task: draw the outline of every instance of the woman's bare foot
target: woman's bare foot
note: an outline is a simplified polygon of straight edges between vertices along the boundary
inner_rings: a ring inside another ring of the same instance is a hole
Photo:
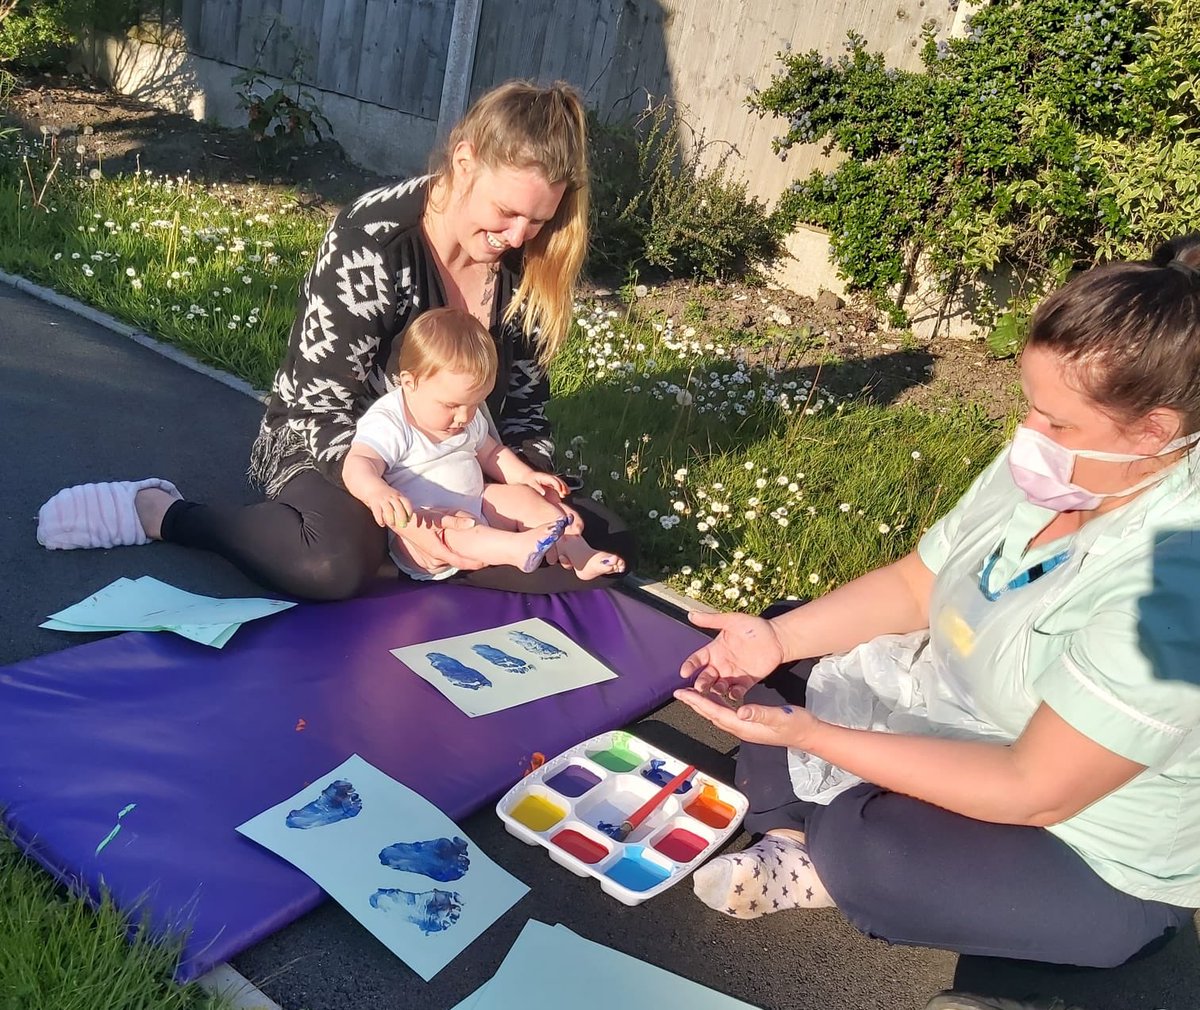
[[[625,560],[618,555],[593,549],[580,535],[563,536],[556,546],[561,561],[565,561],[564,567],[568,567],[574,571],[578,578],[585,581],[594,579],[601,576],[620,574],[626,570]]]
[[[145,488],[135,493],[134,504],[138,519],[146,535],[153,540],[161,540],[161,530],[164,517],[169,507],[178,499],[160,488]]]

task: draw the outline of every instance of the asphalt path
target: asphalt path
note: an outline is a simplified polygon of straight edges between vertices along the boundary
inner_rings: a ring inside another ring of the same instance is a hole
[[[784,913],[747,923],[730,920],[703,907],[685,882],[632,909],[603,894],[593,879],[577,877],[507,832],[487,807],[461,824],[486,853],[530,886],[532,891],[430,983],[424,983],[332,901],[239,955],[233,965],[287,1010],[441,1010],[452,1007],[493,974],[528,918],[561,923],[583,935],[768,1010],[915,1010],[955,978],[966,988],[1008,996],[1057,995],[1090,1010],[1196,1010],[1200,1005],[1200,950],[1194,930],[1181,935],[1153,955],[1111,971],[1067,970],[888,944],[862,936],[835,910]],[[38,629],[39,620],[116,579],[148,574],[188,590],[216,595],[257,595],[263,590],[215,556],[163,544],[108,550],[49,552],[36,545],[37,507],[63,485],[91,481],[162,476],[174,480],[187,497],[246,503],[256,498],[243,477],[247,452],[262,409],[253,399],[91,322],[0,283],[0,423],[6,449],[0,493],[0,559],[6,577],[0,581],[0,665],[80,644],[89,637]],[[710,773],[730,780],[734,742],[673,702],[632,725],[632,731]]]

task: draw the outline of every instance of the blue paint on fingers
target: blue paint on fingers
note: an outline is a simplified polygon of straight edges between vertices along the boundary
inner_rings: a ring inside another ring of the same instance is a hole
[[[472,651],[491,664],[507,671],[518,674],[524,674],[533,669],[532,664],[522,659],[510,655],[495,647],[481,643],[472,646]]]
[[[396,914],[417,926],[425,935],[446,930],[458,921],[463,903],[461,895],[456,892],[435,889],[416,893],[394,888],[382,888],[375,891],[368,900],[372,907],[391,914]]]
[[[445,883],[464,877],[469,868],[468,844],[465,839],[456,836],[452,839],[444,837],[430,840],[411,842],[398,842],[379,851],[379,859],[382,864],[397,870],[417,873]]]
[[[362,808],[361,800],[351,783],[345,780],[336,780],[324,789],[317,799],[296,810],[290,811],[285,822],[289,828],[306,829],[329,825],[358,815]]]
[[[553,645],[544,642],[534,636],[518,630],[508,632],[508,637],[528,652],[540,658],[551,660],[563,658],[567,655],[565,651]]]
[[[492,683],[488,678],[478,671],[465,665],[455,658],[439,652],[432,652],[425,655],[427,659],[435,670],[446,678],[452,685],[466,689],[475,690],[485,687],[491,687]]]
[[[785,705],[782,706],[782,710],[785,714],[789,715],[794,714],[794,710],[792,706]]]

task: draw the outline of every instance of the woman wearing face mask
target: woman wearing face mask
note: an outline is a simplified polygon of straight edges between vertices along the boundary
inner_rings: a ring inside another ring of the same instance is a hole
[[[799,906],[836,905],[862,932],[891,941],[985,955],[1094,966],[1117,965],[1186,922],[1200,903],[1200,481],[1200,237],[1190,236],[1162,248],[1151,261],[1104,266],[1083,274],[1043,301],[1033,319],[1020,370],[1029,410],[1011,443],[909,555],[808,604],[764,619],[747,615],[691,615],[720,634],[684,662],[680,673],[696,682],[676,696],[743,742],[736,783],[751,798],[747,829],[763,836],[749,850],[717,858],[695,874],[695,890],[711,907],[741,919]],[[785,669],[780,665],[824,655],[815,665]]]
[[[537,470],[554,471],[554,445],[545,409],[549,394],[548,365],[570,329],[574,286],[586,252],[588,209],[586,115],[578,94],[564,84],[546,88],[511,81],[480,97],[434,156],[431,174],[368,192],[341,213],[326,234],[300,292],[298,311],[252,455],[250,473],[269,500],[246,508],[223,508],[181,499],[173,484],[158,479],[69,488],[55,496],[40,512],[38,538],[46,547],[108,547],[156,539],[216,551],[264,585],[311,599],[336,599],[358,594],[387,560],[387,532],[343,485],[341,471],[359,416],[387,390],[406,327],[425,310],[448,306],[472,313],[488,328],[497,345],[499,371],[487,404],[501,440]],[[472,524],[470,517],[432,513],[395,517],[394,531],[429,570],[478,569],[481,564],[453,553],[444,542],[442,527]],[[465,578],[506,589],[551,592],[585,586],[565,567],[526,573],[495,566]],[[635,552],[628,530],[615,516],[588,500],[569,511],[591,541],[629,560]]]

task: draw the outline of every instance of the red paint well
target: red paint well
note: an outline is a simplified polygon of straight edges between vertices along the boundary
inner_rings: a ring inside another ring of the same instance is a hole
[[[569,854],[588,864],[596,863],[609,854],[609,850],[603,845],[573,829],[565,829],[552,837],[551,841]]]
[[[704,839],[685,829],[677,828],[654,844],[654,848],[661,852],[673,861],[680,863],[689,862],[706,848],[707,843]]]

